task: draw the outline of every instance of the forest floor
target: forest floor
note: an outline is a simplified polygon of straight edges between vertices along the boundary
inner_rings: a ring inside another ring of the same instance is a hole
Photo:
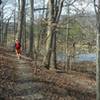
[[[47,70],[46,68],[42,67],[41,67],[34,61],[30,58],[26,57],[27,56],[22,55],[21,60],[18,60],[16,57],[15,53],[0,47],[0,100],[96,100],[96,89],[95,70],[95,64],[91,62],[92,63],[88,62],[83,63],[73,64],[72,69],[72,71],[66,72],[68,73],[52,70]],[[59,66],[61,66],[60,63]]]

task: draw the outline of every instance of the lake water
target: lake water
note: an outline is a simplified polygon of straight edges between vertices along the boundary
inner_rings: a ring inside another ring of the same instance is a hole
[[[78,61],[90,61],[95,62],[96,60],[96,54],[92,53],[88,54],[80,54],[75,57],[75,60]],[[59,53],[57,56],[57,60],[60,61],[67,61],[65,60],[66,58],[66,57],[64,53]]]

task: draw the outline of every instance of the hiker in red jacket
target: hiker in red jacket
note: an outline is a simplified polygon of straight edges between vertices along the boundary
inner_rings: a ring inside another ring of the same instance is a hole
[[[21,45],[18,39],[16,39],[15,44],[16,54],[19,60],[21,57]]]

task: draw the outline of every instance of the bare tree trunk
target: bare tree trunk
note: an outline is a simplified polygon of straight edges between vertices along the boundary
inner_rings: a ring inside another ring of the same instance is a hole
[[[1,29],[2,25],[2,21],[1,14],[2,12],[0,7],[0,42],[1,44],[1,40],[2,34],[1,36],[2,30],[1,31],[2,27]]]
[[[97,67],[96,65],[96,72],[97,70],[96,74],[96,77],[97,81],[96,79],[97,83],[97,100],[100,100],[100,23],[99,24],[98,26],[99,30],[98,28],[97,39],[97,65],[96,63]],[[98,21],[100,22],[100,20]]]
[[[22,32],[23,35],[22,40],[22,44],[23,52],[25,52],[25,48],[26,44],[25,45],[26,41],[25,38],[26,40],[26,14],[24,14],[24,16],[23,21],[24,19],[23,26],[23,34]]]
[[[20,12],[21,4],[21,0],[18,0],[18,21],[20,18]]]
[[[56,68],[57,68],[56,65],[56,31],[57,25],[59,21],[60,16],[62,9],[64,0],[60,0],[60,2],[58,2],[55,0],[49,0],[48,3],[49,16],[48,25],[47,39],[48,37],[47,41],[46,48],[46,56],[44,58],[44,62],[43,60],[44,66],[46,63],[47,69],[48,67],[49,69],[51,65],[52,67],[50,68]]]
[[[96,60],[96,94],[97,94],[96,100],[100,100],[100,0],[98,0],[98,5],[95,4],[96,3],[96,0],[94,0],[94,7],[95,7],[96,17],[97,18],[97,30],[99,31],[97,32],[97,60]],[[98,6],[98,7],[97,6]],[[96,7],[97,7],[97,8]]]
[[[18,38],[21,43],[22,36],[23,26],[23,22],[25,9],[25,0],[20,0],[20,9],[19,7],[20,11],[18,21]]]
[[[46,44],[46,54],[44,58],[43,64],[48,68],[50,67],[50,61],[52,49],[52,44],[53,38],[51,37],[53,37],[51,25],[51,21],[50,20],[48,28],[47,37],[48,38]]]
[[[0,14],[1,12],[0,19],[0,41],[2,45],[3,42],[3,16],[4,18],[3,11],[3,7],[1,7],[1,9]]]
[[[100,26],[99,24],[99,29],[97,35],[97,62],[96,66],[97,64],[96,68],[97,74],[96,72],[96,77],[97,81],[96,79],[97,83],[97,100],[100,100]]]
[[[30,30],[29,43],[29,55],[34,58],[34,52],[35,48],[34,41],[34,33],[33,28],[34,16],[34,12],[33,14],[34,10],[34,0],[30,0]]]
[[[14,12],[14,42],[15,42],[16,30],[16,19],[15,10]]]
[[[26,53],[26,14],[24,17],[24,50]]]
[[[40,36],[41,30],[39,30],[38,34],[37,32],[35,43],[36,43],[35,46],[35,50],[36,52],[35,51],[36,55],[36,59],[38,59],[38,56],[40,52]],[[40,28],[40,27],[39,26],[39,28]]]
[[[5,28],[4,36],[3,45],[6,46],[7,46],[7,38],[8,32],[9,22],[11,18],[12,17],[10,17],[7,22]]]
[[[53,11],[54,5],[54,0],[49,0],[48,3],[48,7],[49,13],[48,18],[49,16],[48,21],[48,27],[47,36],[46,49],[46,54],[44,58],[43,64],[47,67],[49,68],[50,66],[50,61],[52,49],[52,44],[53,36],[52,29],[53,17],[54,9]]]
[[[56,31],[53,33],[54,37],[53,35],[52,45],[52,49],[51,62],[51,69],[54,68],[58,69],[57,68],[56,63]]]
[[[16,36],[17,28],[16,15],[16,0],[15,0],[15,4],[14,15],[14,20],[13,18],[14,22],[14,44],[15,42]]]

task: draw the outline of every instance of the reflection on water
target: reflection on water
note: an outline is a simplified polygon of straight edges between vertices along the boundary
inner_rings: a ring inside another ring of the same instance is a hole
[[[75,57],[75,61],[91,61],[95,62],[96,60],[96,54],[92,53],[88,54],[80,54]],[[64,53],[60,53],[58,54],[57,55],[57,60],[60,61],[66,61],[66,57]]]

